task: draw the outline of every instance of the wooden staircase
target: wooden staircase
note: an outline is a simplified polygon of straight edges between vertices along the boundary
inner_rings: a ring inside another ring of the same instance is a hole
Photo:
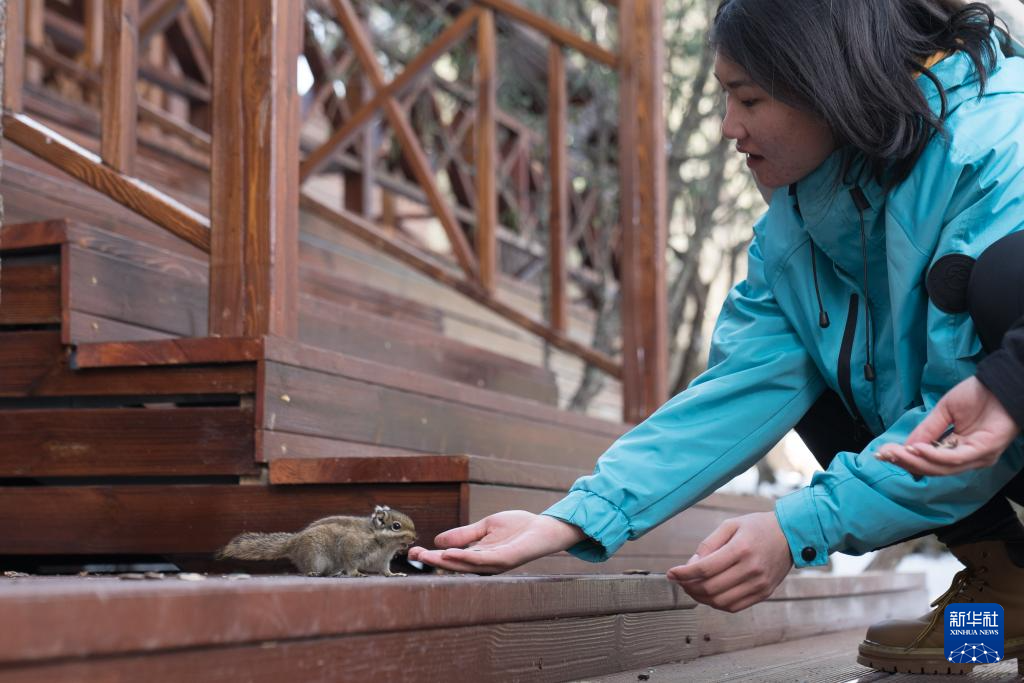
[[[440,531],[506,508],[541,510],[555,501],[629,425],[559,410],[553,372],[458,338],[457,330],[500,334],[467,314],[457,327],[439,306],[340,267],[350,256],[311,238],[302,242],[300,339],[206,339],[205,265],[202,256],[117,207],[9,150],[2,183],[8,215],[24,220],[0,231],[0,570],[74,571],[88,563],[173,562],[183,569],[208,572],[288,572],[288,566],[217,563],[211,553],[239,531],[292,531],[325,514],[365,514],[378,503],[410,513],[424,542]],[[403,580],[328,581],[295,577],[144,581],[72,576],[0,579],[0,679],[5,681],[102,680],[279,680],[285,675],[308,680],[569,680],[784,641],[910,613],[924,607],[923,582],[919,576],[873,575],[840,578],[814,572],[790,577],[771,600],[735,616],[696,606],[661,576],[725,518],[772,508],[765,498],[717,494],[632,543],[606,564],[591,565],[561,553],[520,568],[518,576],[494,578],[421,576]]]

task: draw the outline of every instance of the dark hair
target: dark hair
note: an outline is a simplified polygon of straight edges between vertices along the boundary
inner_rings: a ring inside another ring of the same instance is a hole
[[[847,150],[844,174],[859,157],[877,180],[890,188],[906,178],[934,135],[944,132],[943,121],[947,115],[946,94],[935,75],[922,65],[937,52],[965,52],[973,62],[982,92],[996,57],[991,41],[992,30],[1007,34],[995,26],[995,13],[984,3],[965,4],[959,0],[721,0],[710,35],[712,45],[747,72],[751,79],[775,98],[791,106],[821,116],[830,127],[839,147]],[[920,72],[937,86],[943,102],[938,117],[932,112],[914,77]]]

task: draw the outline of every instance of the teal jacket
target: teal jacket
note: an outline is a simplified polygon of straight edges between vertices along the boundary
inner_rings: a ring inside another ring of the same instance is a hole
[[[947,136],[934,138],[906,181],[887,191],[873,181],[860,184],[864,201],[855,202],[851,185],[838,178],[839,152],[789,190],[776,190],[766,214],[758,222],[749,252],[748,277],[731,291],[715,327],[708,370],[641,424],[616,441],[599,460],[593,474],[577,481],[566,497],[543,513],[579,526],[589,537],[570,551],[591,562],[607,559],[626,541],[634,539],[702,499],[764,456],[802,417],[826,388],[836,391],[876,437],[863,453],[842,452],[804,488],[778,500],[774,509],[797,566],[822,565],[834,551],[859,554],[963,518],[981,506],[1024,466],[1024,439],[1018,439],[995,466],[955,476],[916,479],[897,466],[877,460],[873,454],[883,443],[903,441],[946,391],[972,374],[983,352],[968,313],[946,313],[930,301],[924,282],[932,264],[949,254],[977,257],[989,244],[1024,227],[1024,59],[999,57],[981,98],[971,59],[957,52],[931,68],[946,90],[948,101]],[[868,382],[863,371],[869,351],[863,297],[870,303],[874,382]],[[917,79],[936,113],[941,105],[938,91],[928,78]],[[821,328],[815,282],[832,325]],[[863,285],[862,217],[866,236],[867,292]]]

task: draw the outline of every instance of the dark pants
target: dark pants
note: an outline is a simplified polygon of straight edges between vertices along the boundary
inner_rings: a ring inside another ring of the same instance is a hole
[[[1019,282],[1024,264],[1024,232],[1008,236],[990,246],[978,260],[971,271],[969,288],[965,293],[966,305],[986,350],[991,351],[998,347],[1009,326],[1024,315],[1017,297],[1007,297],[1004,290],[1007,282]],[[837,394],[828,389],[796,426],[797,432],[822,466],[826,469],[839,451],[861,452],[875,436],[855,421]],[[939,540],[949,546],[988,540],[1024,541],[1024,529],[1007,499],[1024,505],[1024,471],[1022,471],[986,504],[967,517],[953,524],[924,532],[912,538],[935,533]]]

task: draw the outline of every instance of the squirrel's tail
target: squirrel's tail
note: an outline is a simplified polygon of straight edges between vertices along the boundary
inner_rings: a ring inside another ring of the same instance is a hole
[[[272,533],[261,533],[249,532],[238,535],[216,554],[216,559],[232,558],[244,560],[272,560],[286,557],[290,549],[291,541],[295,534],[282,532]]]

